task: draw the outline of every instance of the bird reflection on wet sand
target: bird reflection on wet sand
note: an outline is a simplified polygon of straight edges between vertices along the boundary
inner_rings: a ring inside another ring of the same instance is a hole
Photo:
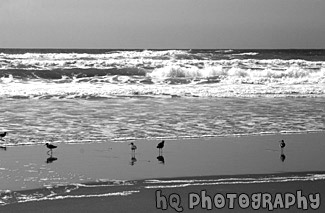
[[[161,155],[160,154],[157,158],[158,162],[161,164],[165,164],[165,160],[163,156]]]
[[[137,160],[135,156],[135,151],[137,148],[137,147],[133,142],[129,144],[131,147],[131,158],[130,165],[133,166]]]
[[[59,159],[57,158],[53,156],[52,157],[52,152],[50,152],[50,155],[48,151],[47,153],[49,156],[46,161],[47,164],[51,163],[57,160]]]
[[[280,157],[280,159],[283,163],[285,160],[286,156],[282,153]]]
[[[281,152],[280,159],[283,163],[285,161],[286,157],[284,153],[284,149],[286,145],[283,139],[282,141],[281,139],[280,144]]]
[[[131,157],[130,164],[132,167],[135,163],[136,161],[137,163],[137,160],[135,156],[133,154]]]

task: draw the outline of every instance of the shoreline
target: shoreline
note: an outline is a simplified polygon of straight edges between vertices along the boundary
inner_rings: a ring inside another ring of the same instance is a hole
[[[41,197],[37,197],[42,193],[44,193],[44,189],[35,189],[22,192],[19,202],[14,202],[7,205],[0,206],[0,210],[16,212],[55,212],[59,211],[80,212],[88,212],[94,210],[97,212],[106,212],[108,211],[119,212],[198,212],[214,210],[224,212],[250,212],[254,210],[258,210],[264,212],[272,211],[279,212],[295,212],[304,210],[317,211],[321,211],[325,210],[324,203],[325,187],[325,172],[300,172],[298,173],[286,173],[288,177],[302,177],[311,175],[313,173],[320,175],[319,179],[302,180],[266,181],[257,182],[255,181],[270,177],[281,178],[285,174],[270,174],[222,176],[214,176],[190,178],[195,184],[180,185],[176,186],[172,184],[188,183],[189,179],[184,177],[175,179],[171,178],[156,180],[146,180],[130,181],[124,185],[103,185],[103,183],[87,184],[80,186],[76,189],[61,186],[61,189],[54,189],[49,190],[47,196]],[[249,178],[250,182],[245,183],[232,182],[235,180]],[[171,201],[169,197],[173,197],[176,200]],[[225,183],[225,179],[231,181]],[[55,196],[55,192],[60,192]],[[242,197],[246,197],[244,201]]]
[[[323,141],[325,137],[325,132],[320,133],[246,136],[242,137],[223,137],[174,140],[166,140],[161,158],[157,159],[159,155],[156,145],[161,140],[139,140],[134,142],[138,147],[134,157],[130,149],[129,142],[114,142],[110,141],[79,144],[55,144],[59,146],[50,155],[45,145],[8,147],[4,150],[0,150],[0,174],[9,178],[0,180],[0,190],[17,190],[17,187],[9,188],[24,180],[20,179],[13,183],[12,177],[20,175],[29,180],[24,179],[26,183],[36,182],[43,187],[46,183],[45,179],[49,178],[48,184],[57,183],[48,177],[61,179],[63,184],[70,183],[90,182],[102,179],[111,180],[138,180],[150,178],[188,177],[205,176],[260,174],[294,172],[317,171],[325,171],[325,162],[322,158],[325,148]],[[279,146],[280,139],[284,139],[287,145],[282,152]],[[27,185],[23,189],[31,189]],[[41,177],[36,180],[31,177]],[[40,188],[33,185],[32,188]]]
[[[23,207],[40,213],[44,205],[53,207],[53,211],[62,207],[58,205],[62,203],[68,208],[72,208],[71,199],[78,207],[78,203],[85,202],[90,204],[94,201],[100,203],[104,200],[120,203],[124,200],[132,206],[124,206],[126,212],[131,211],[134,205],[141,207],[133,203],[133,199],[140,199],[142,203],[156,198],[152,192],[160,188],[149,188],[145,185],[154,184],[149,180],[180,181],[177,183],[171,182],[169,187],[162,188],[162,192],[179,192],[183,197],[194,189],[199,192],[205,189],[209,192],[221,188],[221,191],[233,189],[234,185],[252,193],[262,191],[266,192],[270,191],[287,189],[293,193],[301,187],[311,193],[307,186],[311,185],[314,190],[320,190],[320,194],[325,195],[320,186],[324,186],[325,159],[322,158],[325,148],[323,141],[325,132],[319,133],[274,135],[210,138],[171,140],[166,140],[162,155],[164,162],[160,159],[156,147],[159,140],[143,140],[135,141],[138,148],[133,157],[128,143],[108,142],[84,144],[57,144],[58,147],[50,157],[45,146],[30,146],[10,147],[5,151],[1,149],[0,162],[1,183],[0,181],[1,199],[14,199],[12,195],[18,196],[21,201],[32,199],[36,200],[23,203],[12,203],[8,205],[0,206],[0,208],[18,210]],[[233,180],[238,179],[242,181],[251,177],[255,182],[221,184],[219,179]],[[287,145],[281,153],[278,141],[284,139]],[[106,210],[110,207],[103,203],[99,212]],[[277,177],[286,177],[282,182],[271,180]],[[183,187],[180,185],[190,183],[190,179],[194,184]],[[265,181],[255,183],[265,176]],[[298,176],[298,179],[290,179],[290,176]],[[317,177],[309,177],[308,174],[313,174]],[[113,212],[119,207],[114,205]],[[41,197],[32,197],[37,193]],[[257,190],[252,191],[249,186]],[[150,207],[150,211],[157,210]]]

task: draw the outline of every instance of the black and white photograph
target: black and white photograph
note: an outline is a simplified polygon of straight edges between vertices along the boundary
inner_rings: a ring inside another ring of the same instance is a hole
[[[28,213],[87,212],[103,213],[112,212],[255,212],[325,212],[325,0],[20,0],[0,0],[0,212]]]

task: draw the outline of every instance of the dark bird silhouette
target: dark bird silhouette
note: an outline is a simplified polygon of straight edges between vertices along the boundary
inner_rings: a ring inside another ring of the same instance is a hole
[[[7,132],[2,132],[4,133],[0,133],[0,137],[2,141],[4,136],[5,137],[7,134]]]
[[[280,159],[283,163],[285,160],[286,156],[282,153],[280,156]]]
[[[57,160],[58,158],[52,156],[52,153],[48,159],[47,157],[46,163],[48,164],[53,162]]]
[[[281,149],[283,149],[286,145],[283,139],[282,141],[281,139],[280,144]]]
[[[58,147],[52,144],[47,143],[44,145],[46,145],[48,149],[51,149],[48,151],[52,152],[52,149],[54,149]]]
[[[137,147],[133,142],[129,144],[131,147],[131,151],[134,152],[136,152],[134,151],[138,148]]]
[[[164,148],[164,143],[165,141],[164,140],[158,144],[157,147],[159,149],[159,153],[163,152],[162,151],[163,146]]]

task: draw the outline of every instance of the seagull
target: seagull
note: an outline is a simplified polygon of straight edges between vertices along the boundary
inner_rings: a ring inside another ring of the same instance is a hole
[[[158,144],[157,147],[159,150],[159,154],[161,152],[163,147],[164,147],[164,143],[165,141],[164,140]]]
[[[285,143],[283,139],[282,141],[281,139],[280,144],[281,149],[283,149],[284,148],[286,144]]]
[[[2,138],[6,136],[7,134],[7,132],[2,132],[4,133],[0,133],[0,137],[2,141]]]
[[[52,149],[54,149],[58,147],[52,144],[47,143],[44,145],[46,145],[48,149],[51,149],[49,151],[53,152],[52,151]]]
[[[131,148],[132,152],[136,152],[134,151],[138,148],[137,147],[133,142],[128,145],[131,145]]]

